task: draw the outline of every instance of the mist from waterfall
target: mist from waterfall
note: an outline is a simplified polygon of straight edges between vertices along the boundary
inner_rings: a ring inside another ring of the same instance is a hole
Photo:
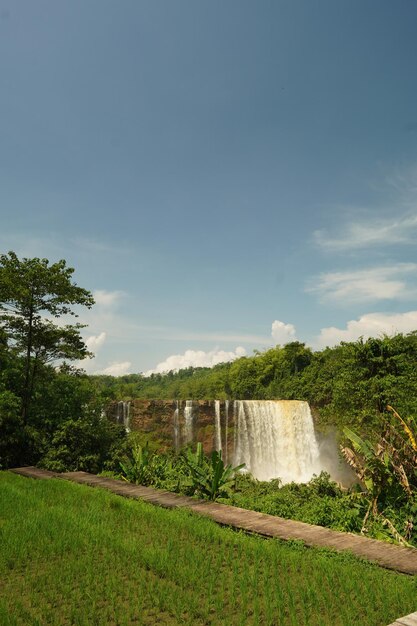
[[[234,406],[235,435],[234,456],[234,464],[245,463],[247,470],[258,480],[268,480],[279,477],[283,483],[294,482],[306,482],[311,479],[314,473],[319,474],[321,469],[319,448],[315,434],[313,421],[308,403],[300,401],[235,401]]]

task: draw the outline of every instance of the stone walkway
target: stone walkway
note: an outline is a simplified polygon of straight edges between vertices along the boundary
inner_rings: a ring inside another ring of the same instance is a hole
[[[262,535],[287,540],[291,539],[302,540],[306,545],[331,548],[340,551],[349,551],[360,557],[374,562],[386,568],[410,575],[417,575],[417,549],[402,547],[362,536],[331,530],[323,527],[286,519],[219,503],[204,501],[148,487],[134,485],[121,480],[102,477],[84,472],[73,472],[58,474],[33,467],[26,467],[9,470],[23,476],[42,479],[59,478],[86,485],[101,487],[121,496],[143,500],[167,508],[185,507],[199,514],[210,518],[218,523]],[[417,626],[416,618],[409,616],[396,621],[395,625]],[[415,621],[403,621],[412,619]]]
[[[417,626],[417,612],[408,615],[397,619],[394,623],[393,623],[388,626]]]

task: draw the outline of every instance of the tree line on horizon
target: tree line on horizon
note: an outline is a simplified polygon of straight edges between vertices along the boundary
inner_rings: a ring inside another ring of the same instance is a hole
[[[410,333],[350,342],[342,342],[337,346],[319,351],[313,351],[303,343],[293,342],[209,368],[191,367],[174,372],[160,373],[145,376],[141,374],[129,374],[117,378],[103,375],[93,376],[104,397],[110,400],[130,400],[135,398],[158,399],[256,399],[260,400],[277,399],[294,399],[308,401],[321,421],[338,424],[373,423],[386,409],[387,405],[393,405],[404,415],[417,416],[417,330]]]

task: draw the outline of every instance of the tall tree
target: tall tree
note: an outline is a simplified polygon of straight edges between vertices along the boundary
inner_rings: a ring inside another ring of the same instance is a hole
[[[36,380],[41,367],[58,360],[80,360],[90,355],[79,331],[85,326],[79,323],[60,325],[55,321],[62,316],[77,316],[72,306],[81,305],[90,308],[95,303],[92,294],[72,281],[73,269],[66,266],[66,260],[61,260],[51,265],[47,259],[29,258],[19,259],[13,251],[0,256],[0,324],[6,334],[8,345],[23,359],[23,374],[21,386],[21,412],[23,423],[27,423],[30,405]]]

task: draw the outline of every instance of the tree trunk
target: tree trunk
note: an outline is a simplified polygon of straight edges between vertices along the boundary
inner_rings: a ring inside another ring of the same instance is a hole
[[[30,373],[31,367],[32,339],[33,341],[33,317],[34,313],[33,300],[33,287],[31,293],[29,316],[29,323],[27,341],[27,345],[25,361],[25,375],[24,386],[22,392],[22,420],[24,425],[27,424],[29,409],[31,392],[30,391],[31,385],[30,381],[31,377]]]

